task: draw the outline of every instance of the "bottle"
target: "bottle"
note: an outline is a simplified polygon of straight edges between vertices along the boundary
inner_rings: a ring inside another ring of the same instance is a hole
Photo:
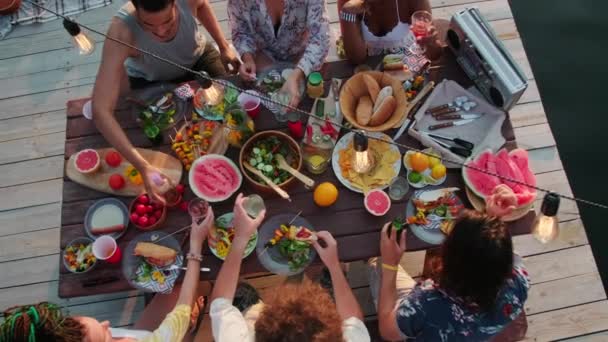
[[[309,97],[314,98],[319,98],[323,96],[324,92],[324,83],[322,75],[318,72],[313,72],[308,75],[307,89],[307,93]]]

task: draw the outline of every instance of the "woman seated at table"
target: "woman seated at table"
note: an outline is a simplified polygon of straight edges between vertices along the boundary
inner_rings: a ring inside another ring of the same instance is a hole
[[[256,73],[271,65],[275,62],[290,62],[297,66],[284,85],[282,89],[290,95],[290,105],[297,106],[302,96],[299,86],[310,72],[321,69],[329,50],[329,21],[324,0],[228,0],[228,15],[232,33],[233,43],[240,55],[243,63],[240,67],[239,72],[243,80],[252,81],[256,79]]]
[[[410,49],[417,42],[410,29],[412,13],[422,10],[431,13],[430,0],[338,0],[337,4],[340,20],[340,25],[346,58],[354,64],[362,64],[368,56],[376,56],[390,54],[403,54],[410,55]],[[441,55],[441,44],[438,39],[439,33],[432,23],[427,35],[418,42],[426,52],[426,56],[433,61]],[[442,23],[438,29],[442,32],[447,23]]]
[[[529,286],[527,274],[520,257],[513,253],[511,236],[507,227],[498,217],[512,210],[517,201],[512,192],[504,192],[501,188],[488,202],[488,214],[468,211],[462,215],[442,245],[441,264],[434,277],[417,283],[400,267],[399,262],[405,249],[405,232],[399,240],[388,231],[388,224],[384,226],[381,235],[381,260],[370,261],[370,286],[373,296],[377,299],[379,328],[381,335],[388,340],[411,338],[416,340],[433,341],[484,341],[499,333],[522,313]]]
[[[39,341],[88,342],[133,341],[165,342],[182,341],[186,335],[191,321],[191,313],[197,290],[199,286],[201,251],[209,230],[214,221],[213,212],[210,207],[207,216],[203,222],[199,224],[193,221],[190,238],[190,252],[187,257],[187,270],[174,308],[166,316],[158,328],[151,332],[142,330],[114,329],[110,328],[108,321],[99,322],[96,318],[80,316],[64,316],[60,306],[45,302],[37,304],[13,307],[4,312],[4,321],[0,327],[0,341],[23,342]],[[159,305],[155,305],[155,301],[166,301],[164,296],[172,296],[157,294],[143,313],[139,321],[154,321],[171,309],[159,310]],[[199,300],[196,304],[202,309],[202,304]]]

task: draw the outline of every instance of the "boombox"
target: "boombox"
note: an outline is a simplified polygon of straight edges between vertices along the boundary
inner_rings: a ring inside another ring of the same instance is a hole
[[[458,12],[452,17],[447,36],[447,41],[459,64],[468,76],[487,99],[496,106],[508,110],[515,105],[527,87],[527,78],[495,33],[488,23],[482,16],[477,8],[468,8]]]

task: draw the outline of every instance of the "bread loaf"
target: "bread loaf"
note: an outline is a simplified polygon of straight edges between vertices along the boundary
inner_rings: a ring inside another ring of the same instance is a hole
[[[382,124],[386,122],[393,114],[397,105],[397,101],[392,95],[388,95],[390,96],[385,97],[381,100],[379,108],[373,113],[369,123],[370,126],[377,126]]]
[[[372,103],[376,103],[378,95],[380,91],[380,87],[377,81],[372,77],[366,74],[367,75],[363,75],[363,80],[366,86],[370,96]]]
[[[134,254],[137,256],[141,256],[147,258],[151,258],[159,261],[168,262],[173,262],[177,256],[177,252],[170,248],[152,243],[144,242],[138,242],[134,250]]]
[[[393,89],[391,86],[387,86],[383,88],[382,88],[379,93],[377,98],[374,102],[373,113],[375,113],[379,108],[385,98],[393,95]]]
[[[362,96],[359,100],[356,109],[356,121],[361,125],[366,126],[368,125],[372,115],[372,111],[373,105],[371,98],[368,96]]]

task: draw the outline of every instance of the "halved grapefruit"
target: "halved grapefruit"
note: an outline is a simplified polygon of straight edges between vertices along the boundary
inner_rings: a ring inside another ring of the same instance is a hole
[[[364,204],[367,211],[373,215],[378,216],[382,216],[386,214],[390,209],[391,205],[391,201],[388,195],[383,190],[377,189],[371,191],[367,193],[364,199]]]
[[[74,163],[75,167],[80,173],[87,174],[91,174],[97,171],[101,167],[100,158],[98,152],[92,149],[84,149],[77,153],[76,157],[74,159]]]

